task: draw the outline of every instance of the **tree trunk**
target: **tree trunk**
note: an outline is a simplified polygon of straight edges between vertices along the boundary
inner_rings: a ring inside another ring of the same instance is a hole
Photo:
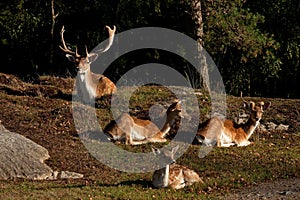
[[[198,47],[199,65],[200,66],[197,66],[199,70],[201,75],[200,80],[200,87],[207,91],[210,91],[209,75],[208,70],[208,66],[203,47],[203,34],[204,36],[203,27],[203,23],[202,12],[201,1],[199,0],[192,0],[190,1],[191,15],[192,19],[194,23],[194,31],[196,38]]]
[[[57,14],[59,13],[55,14],[54,7],[54,0],[51,0],[51,8],[52,20],[51,33],[50,31],[52,39],[50,50],[50,59],[49,57],[50,65],[54,64],[53,63],[54,51],[54,45],[53,47],[54,43],[53,45],[54,41],[54,30],[57,16],[59,15]]]

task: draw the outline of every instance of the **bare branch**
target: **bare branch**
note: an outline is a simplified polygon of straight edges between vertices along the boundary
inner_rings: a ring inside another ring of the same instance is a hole
[[[51,3],[52,16],[52,20],[51,35],[53,40],[54,30],[55,25],[56,21],[57,16],[58,18],[59,13],[55,14],[54,5],[54,0],[52,0]]]

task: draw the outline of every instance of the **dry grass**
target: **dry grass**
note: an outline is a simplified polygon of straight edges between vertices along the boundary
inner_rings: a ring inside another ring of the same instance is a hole
[[[300,155],[300,118],[299,114],[300,100],[254,98],[250,99],[272,101],[272,106],[265,114],[263,122],[270,121],[277,123],[282,123],[290,125],[290,129],[286,132],[276,132],[268,133],[256,132],[253,138],[254,144],[247,147],[215,148],[203,160],[198,157],[199,146],[191,145],[187,152],[178,160],[179,164],[186,165],[198,172],[205,181],[205,185],[197,184],[179,191],[174,191],[170,189],[153,189],[151,185],[151,173],[131,174],[122,172],[112,169],[101,163],[91,156],[82,143],[75,129],[72,113],[72,105],[71,96],[73,88],[74,80],[51,77],[42,77],[35,83],[24,83],[16,77],[0,74],[0,119],[3,125],[9,130],[23,135],[48,149],[51,158],[46,163],[55,170],[64,170],[73,171],[84,174],[84,179],[74,180],[39,181],[17,180],[0,181],[0,199],[183,199],[216,198],[233,190],[257,184],[266,181],[299,177]],[[130,101],[131,114],[141,117],[147,117],[147,111],[151,105],[158,103],[169,104],[173,99],[172,94],[163,88],[153,87],[141,88],[134,93]],[[97,111],[98,119],[101,126],[105,126],[112,117],[109,108],[109,97],[98,101]],[[233,119],[237,107],[240,107],[241,99],[229,95],[227,99],[228,109],[228,117]],[[209,109],[210,104],[205,96],[198,96],[201,106],[201,114],[200,121],[204,119]],[[120,145],[120,147],[133,152],[146,152],[151,150],[149,144],[136,147]]]

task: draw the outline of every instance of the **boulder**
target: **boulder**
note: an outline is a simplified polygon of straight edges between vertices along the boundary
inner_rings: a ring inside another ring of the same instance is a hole
[[[60,171],[54,171],[51,176],[47,177],[47,180],[65,179],[78,179],[83,178],[83,174],[77,173],[76,172],[64,171],[58,172]]]
[[[266,122],[265,125],[260,124],[262,125],[260,125],[260,130],[263,131],[275,131],[273,130],[280,131],[287,131],[289,129],[289,125],[280,124],[278,125],[273,122]]]
[[[276,129],[277,126],[278,125],[273,122],[268,122],[264,125],[266,125],[268,131],[272,131]]]
[[[289,125],[279,124],[276,128],[276,130],[281,131],[287,131],[289,129]]]
[[[45,179],[53,174],[53,170],[43,162],[50,157],[47,150],[43,147],[37,144],[21,135],[7,130],[0,124],[0,179],[20,178],[24,178],[38,180]]]
[[[5,179],[20,178],[36,180],[43,180],[68,179],[74,179],[81,178],[84,176],[78,173],[66,171],[54,171],[47,165],[43,162],[50,158],[48,151],[43,147],[39,145],[19,134],[11,132],[6,129],[0,124],[0,179]]]

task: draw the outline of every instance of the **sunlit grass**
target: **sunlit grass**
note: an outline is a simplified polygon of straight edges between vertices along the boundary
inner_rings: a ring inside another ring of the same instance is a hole
[[[203,158],[198,157],[200,146],[193,145],[177,160],[178,164],[185,165],[199,173],[206,184],[197,183],[181,190],[173,190],[169,188],[161,189],[153,189],[151,182],[152,172],[138,174],[121,172],[107,167],[96,161],[91,162],[93,158],[86,150],[80,140],[74,127],[71,106],[72,102],[56,97],[21,95],[17,96],[0,91],[0,102],[2,107],[1,120],[8,129],[20,133],[46,147],[50,152],[51,158],[46,162],[53,168],[79,171],[86,174],[84,179],[74,180],[41,181],[15,180],[0,181],[0,199],[218,199],[218,197],[235,189],[241,189],[247,186],[255,185],[266,181],[299,177],[300,156],[300,139],[299,128],[295,119],[286,115],[295,116],[292,111],[300,105],[299,101],[293,100],[265,99],[272,101],[272,107],[264,113],[264,120],[279,123],[290,123],[291,128],[288,133],[275,131],[268,133],[257,132],[251,139],[254,143],[246,147],[214,148],[208,155]],[[150,107],[155,104],[161,104],[166,108],[171,102],[175,100],[175,96],[166,88],[153,86],[139,88],[126,96],[130,99],[129,110],[132,115],[146,117]],[[97,101],[96,112],[100,126],[104,127],[113,118],[108,108],[110,104],[110,98],[104,98]],[[151,146],[160,147],[164,144],[147,144],[139,146],[130,146],[118,143],[117,147],[130,152],[151,152]],[[200,106],[201,122],[210,111],[210,102],[206,95],[197,95]],[[227,96],[228,117],[232,117],[242,102],[238,97]],[[52,85],[57,79],[43,77],[44,84]],[[102,150],[103,155],[113,157],[113,152]],[[69,91],[72,85],[70,80],[69,85]],[[35,87],[43,87],[36,84]],[[91,148],[95,145],[91,143]]]

